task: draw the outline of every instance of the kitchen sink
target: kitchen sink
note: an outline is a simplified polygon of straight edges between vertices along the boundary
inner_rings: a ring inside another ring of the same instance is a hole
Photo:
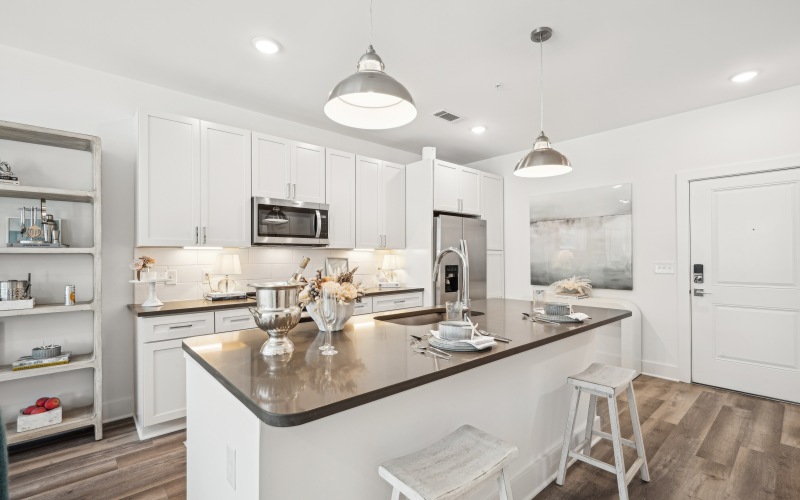
[[[383,321],[406,326],[419,326],[436,324],[445,320],[445,311],[443,307],[431,308],[417,310],[395,314],[388,314],[374,317],[375,320]],[[485,313],[477,311],[470,311],[469,316],[474,317],[485,315]]]

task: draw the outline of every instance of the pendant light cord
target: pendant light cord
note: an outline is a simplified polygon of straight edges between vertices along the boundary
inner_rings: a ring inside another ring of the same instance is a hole
[[[373,0],[370,0],[370,17],[369,30],[370,46],[372,46],[373,42],[372,31],[373,33]]]
[[[543,135],[543,127],[544,105],[544,100],[543,93],[544,95],[543,78],[543,48],[544,40],[539,42],[540,48],[540,130]]]

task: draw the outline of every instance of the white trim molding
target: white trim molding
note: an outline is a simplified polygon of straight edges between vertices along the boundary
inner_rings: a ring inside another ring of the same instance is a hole
[[[692,339],[691,324],[691,292],[690,183],[695,181],[794,168],[800,167],[800,155],[788,156],[752,162],[739,163],[678,172],[676,176],[676,202],[677,218],[676,222],[677,262],[676,266],[677,274],[678,333],[678,379],[683,382],[691,382],[691,343]]]

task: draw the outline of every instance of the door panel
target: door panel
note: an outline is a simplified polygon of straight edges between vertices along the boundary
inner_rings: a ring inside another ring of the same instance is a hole
[[[405,249],[405,230],[406,226],[405,217],[405,169],[403,165],[383,161],[382,168],[382,182],[381,197],[382,219],[383,223],[381,233],[385,236],[384,248],[395,249]]]
[[[288,199],[290,195],[289,190],[289,185],[291,181],[290,173],[291,153],[291,142],[285,139],[257,133],[252,133],[252,196],[269,198]]]
[[[503,178],[481,173],[481,206],[482,218],[487,221],[487,249],[492,250],[503,250]]]
[[[380,199],[379,194],[381,187],[381,164],[380,160],[357,156],[356,161],[356,248],[380,248],[381,244],[380,231]]]
[[[185,398],[186,386],[185,373],[186,369],[182,346],[182,339],[161,342],[147,343],[142,346],[143,359],[144,389],[143,393],[145,397],[142,423],[146,426],[158,424],[186,416],[186,405]]]
[[[460,166],[440,161],[436,161],[434,165],[434,210],[440,211],[459,212],[459,200],[461,196]]]
[[[692,381],[789,401],[800,402],[800,287],[798,283],[800,228],[800,168],[692,182],[690,189],[692,265],[703,264],[703,283],[694,283],[692,301]]]
[[[461,196],[461,212],[466,214],[479,215],[481,214],[480,172],[475,170],[469,169],[462,167],[460,174]]]
[[[348,153],[328,149],[326,153],[326,198],[329,205],[329,248],[355,248],[356,200],[356,176],[355,155]]]
[[[325,203],[326,198],[325,187],[325,148],[308,144],[294,143],[292,148],[293,152],[291,180],[293,184],[293,199],[300,201],[319,203]]]

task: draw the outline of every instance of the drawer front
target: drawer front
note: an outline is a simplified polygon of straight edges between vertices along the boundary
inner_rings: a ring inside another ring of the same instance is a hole
[[[374,313],[422,306],[422,292],[412,292],[414,293],[394,294],[383,296],[378,296],[372,297],[373,301],[373,311]]]
[[[215,332],[219,333],[257,328],[255,320],[247,308],[234,309],[215,312]]]
[[[144,343],[184,338],[214,333],[214,312],[206,312],[202,313],[183,314],[146,318],[137,318],[137,333],[139,342]]]
[[[361,303],[355,303],[353,316],[359,315],[370,314],[373,312],[373,297],[364,297]]]

